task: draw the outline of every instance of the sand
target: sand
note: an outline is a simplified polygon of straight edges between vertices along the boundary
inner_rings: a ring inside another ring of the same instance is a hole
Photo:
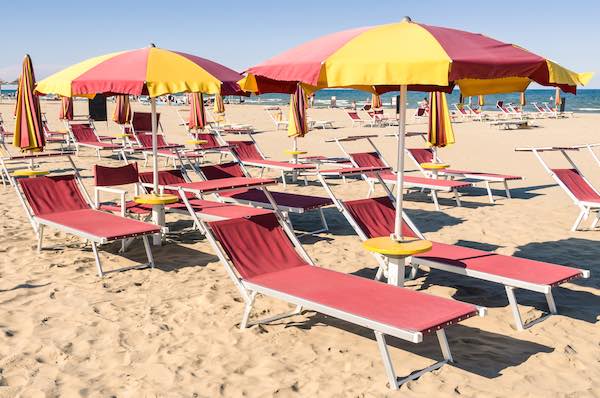
[[[406,384],[398,393],[387,389],[385,372],[371,331],[311,312],[241,332],[237,327],[244,307],[241,298],[209,245],[185,217],[167,216],[173,231],[164,247],[154,248],[157,269],[108,274],[103,280],[96,276],[91,249],[76,238],[49,229],[45,250],[36,254],[34,234],[12,188],[0,189],[0,397],[108,396],[127,397],[301,396],[506,397],[600,397],[600,330],[597,323],[600,306],[600,231],[568,232],[578,212],[565,193],[548,176],[532,154],[513,152],[519,146],[574,144],[596,142],[600,115],[580,115],[571,119],[538,121],[539,127],[526,130],[501,131],[478,122],[456,123],[457,144],[440,151],[442,158],[454,167],[519,174],[526,179],[513,184],[513,200],[501,198],[491,206],[483,189],[471,189],[462,197],[464,206],[459,208],[444,194],[439,212],[423,193],[406,196],[407,210],[427,238],[592,270],[592,278],[565,284],[554,292],[560,313],[525,331],[516,331],[503,287],[439,271],[421,272],[415,280],[407,283],[409,288],[489,307],[488,316],[466,320],[446,332],[456,362]],[[319,266],[372,278],[377,262],[362,249],[357,236],[334,207],[325,211],[332,231],[302,241]],[[265,152],[274,159],[283,159],[291,144],[284,131],[277,132],[260,106],[230,105],[227,109],[231,121],[253,124],[260,132],[255,137]],[[336,145],[323,143],[326,138],[367,132],[382,135],[396,128],[352,128],[341,110],[314,109],[309,112],[316,119],[336,119],[337,130],[312,131],[299,144],[311,154],[341,155]],[[417,345],[389,338],[392,356],[399,375],[405,375],[442,358],[434,336]],[[107,245],[100,253],[106,270],[145,260],[142,245],[136,242],[126,256],[118,255],[118,244]],[[518,291],[522,314],[527,321],[541,316],[546,309],[543,295]],[[173,107],[161,106],[162,121],[170,141],[184,143],[187,138]],[[118,161],[104,158],[99,161],[87,149],[75,160],[90,188],[92,164],[119,165]],[[600,168],[586,151],[573,154],[576,161],[595,186],[600,187]],[[342,184],[335,181],[334,188],[342,198],[361,198],[368,188],[361,180]],[[258,299],[255,314],[263,316],[286,310],[287,304],[266,298]],[[381,137],[375,140],[389,161],[394,160],[395,140]],[[57,103],[42,103],[53,128],[60,128]],[[320,185],[288,186],[290,192],[325,195]],[[318,220],[315,214],[296,218],[298,227],[312,227]],[[0,107],[10,130],[12,105],[3,103]],[[84,102],[76,102],[76,113],[84,113]],[[421,145],[420,138],[409,138],[408,145]],[[550,156],[556,165],[565,166],[564,160]],[[425,130],[425,125],[411,123],[410,128]],[[46,166],[54,169],[67,166],[61,163]],[[118,129],[110,122],[110,133]],[[406,169],[415,169],[407,160]]]

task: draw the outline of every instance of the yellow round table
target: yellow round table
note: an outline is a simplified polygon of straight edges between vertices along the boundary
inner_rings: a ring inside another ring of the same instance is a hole
[[[431,173],[432,177],[437,179],[439,172],[450,167],[450,165],[446,163],[426,162],[427,163],[422,163],[420,164],[421,168],[427,170]]]
[[[308,153],[307,151],[299,150],[285,150],[284,152],[289,155],[292,155],[293,159],[292,158],[292,163],[297,164],[299,163],[298,158],[299,155],[303,155]],[[298,172],[294,170],[292,173],[292,181],[296,183],[298,176]]]
[[[11,174],[15,177],[25,177],[34,178],[38,176],[43,176],[49,174],[50,172],[46,170],[42,170],[36,169],[38,170],[28,169],[20,169],[22,170],[17,170]]]
[[[209,142],[206,140],[198,139],[194,139],[192,140],[188,140],[187,143],[191,145],[195,145],[198,146],[207,144]]]
[[[127,139],[129,136],[128,134],[124,133],[120,133],[115,135],[115,138],[120,138],[122,142],[123,147],[125,147],[127,143]]]
[[[162,229],[166,226],[165,215],[164,205],[170,204],[178,202],[179,198],[178,196],[170,194],[163,194],[159,195],[153,194],[142,194],[144,195],[135,196],[134,201],[139,204],[152,205],[152,220],[154,224],[159,225]],[[162,241],[162,234],[158,233],[153,236],[153,245],[161,245]]]
[[[432,247],[432,242],[416,238],[409,238],[402,241],[396,241],[389,237],[378,237],[369,239],[363,242],[363,246],[366,250],[380,254],[388,258],[388,283],[398,286],[403,286],[404,280],[404,276],[405,258],[418,254],[428,252]]]

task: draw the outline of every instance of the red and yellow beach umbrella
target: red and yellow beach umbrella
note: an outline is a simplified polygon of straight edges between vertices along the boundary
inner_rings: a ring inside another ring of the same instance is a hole
[[[428,142],[433,147],[443,147],[455,143],[455,139],[447,103],[446,94],[439,92],[433,92],[430,97],[430,108],[428,128]]]
[[[152,45],[141,49],[113,53],[92,58],[69,67],[39,82],[35,88],[38,93],[48,94],[52,93],[68,97],[77,96],[85,96],[92,97],[96,94],[115,95],[121,94],[130,95],[149,95],[152,114],[154,187],[158,193],[157,132],[156,97],[168,94],[191,92],[200,92],[210,94],[240,94],[240,88],[236,82],[241,79],[241,75],[227,67],[206,59],[181,52],[158,48]]]
[[[188,124],[188,128],[197,130],[205,128],[206,122],[206,116],[203,97],[201,93],[190,93],[190,110]]]
[[[568,92],[575,92],[577,86],[587,84],[592,74],[579,74],[562,67],[554,62],[514,45],[502,42],[480,34],[412,22],[409,18],[404,18],[401,22],[349,30],[331,34],[304,44],[285,52],[247,70],[247,76],[239,82],[244,90],[258,93],[271,92],[293,93],[300,82],[310,92],[325,88],[339,87],[360,89],[381,94],[390,91],[400,91],[400,106],[397,163],[397,206],[394,239],[401,240],[402,191],[404,162],[404,138],[406,123],[406,90],[450,92],[456,85],[464,96],[523,91],[532,81],[542,85],[559,87]]]
[[[45,139],[42,127],[42,120],[39,99],[34,93],[35,81],[35,76],[30,56],[26,55],[23,61],[22,70],[19,80],[17,94],[16,115],[15,132],[13,141],[13,145],[19,148],[23,151],[28,151],[33,152],[42,151],[45,145]]]
[[[121,125],[127,124],[131,121],[132,115],[131,106],[130,102],[129,95],[115,95],[115,109],[113,113],[113,121]]]
[[[70,121],[73,120],[74,113],[74,106],[72,97],[61,97],[61,106],[59,114],[59,119],[62,120],[66,120]]]

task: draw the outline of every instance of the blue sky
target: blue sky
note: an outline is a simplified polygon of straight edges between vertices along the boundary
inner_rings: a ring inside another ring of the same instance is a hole
[[[515,43],[579,72],[588,71],[600,73],[600,54],[596,42],[600,36],[600,2],[588,0],[565,2],[546,0],[504,1],[346,0],[340,1],[290,0],[268,1],[206,0],[202,1],[110,0],[97,1],[33,0],[28,2],[8,1],[2,4],[2,44],[0,48],[0,79],[13,80],[17,75],[23,55],[28,52],[32,57],[38,79],[69,65],[92,56],[119,50],[143,47],[152,42],[161,47],[184,51],[220,62],[234,69],[241,70],[302,42],[328,33],[353,27],[373,25],[398,21],[406,14],[416,21],[482,33],[500,40]],[[596,76],[588,87],[600,89],[600,77]]]

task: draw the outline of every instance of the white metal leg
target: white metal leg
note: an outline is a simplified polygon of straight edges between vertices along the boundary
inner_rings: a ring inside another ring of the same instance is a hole
[[[250,297],[246,302],[244,309],[242,320],[240,324],[240,329],[244,329],[248,326],[248,321],[252,308],[254,302],[257,294],[255,291],[251,293]]]
[[[142,238],[144,245],[146,253],[149,263],[150,267],[153,269],[155,265],[148,237],[147,235],[143,235]]]
[[[97,244],[95,242],[91,242],[93,254],[94,254],[95,260],[96,265],[98,274],[99,277],[103,277],[103,271],[101,265],[97,248]]]
[[[396,374],[392,364],[391,359],[383,333],[376,331],[374,331],[379,350],[383,361],[390,388],[397,391],[399,387]]]
[[[436,332],[441,349],[444,359],[448,362],[453,362],[453,360],[450,349],[444,329],[440,329],[436,331]]]
[[[578,228],[581,222],[585,216],[587,212],[587,209],[583,208],[582,208],[576,220],[571,229],[572,232],[577,231]]]
[[[514,288],[510,286],[505,286],[506,293],[508,298],[509,304],[512,310],[516,325],[518,331],[524,330],[524,327],[514,292]]]
[[[457,189],[455,188],[453,188],[453,191],[458,208],[459,207],[461,207],[460,195]]]
[[[503,182],[505,188],[506,196],[509,199],[513,198],[511,196],[510,190],[508,186],[508,182],[506,180],[504,181]]]
[[[434,203],[435,207],[437,211],[440,211],[440,207],[438,202],[437,193],[436,191],[432,189],[431,192],[431,196]]]
[[[558,313],[555,301],[551,290],[546,293],[545,294],[550,314],[556,314]]]
[[[484,181],[484,182],[489,199],[490,203],[494,203],[494,200],[489,181]]]

